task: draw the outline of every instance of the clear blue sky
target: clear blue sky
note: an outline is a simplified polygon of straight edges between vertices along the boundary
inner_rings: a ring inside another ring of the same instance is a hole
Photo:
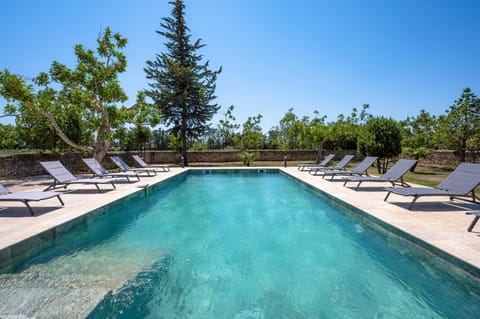
[[[249,116],[263,114],[262,125],[266,131],[276,124],[290,107],[299,116],[312,116],[316,109],[330,121],[334,121],[339,113],[349,114],[353,107],[361,108],[364,103],[371,104],[371,113],[400,120],[418,114],[421,108],[435,115],[443,114],[467,86],[480,96],[480,1],[476,0],[281,0],[186,0],[186,20],[194,39],[201,38],[206,46],[201,52],[214,68],[224,66],[217,82],[217,102],[223,106],[214,123],[229,105],[234,104],[237,122],[242,122]],[[35,76],[41,71],[47,71],[52,61],[56,60],[74,67],[73,45],[80,43],[93,50],[98,33],[108,26],[129,40],[126,50],[128,69],[121,77],[122,85],[133,102],[137,91],[148,87],[143,69],[147,60],[154,59],[156,53],[165,52],[162,38],[156,34],[162,17],[170,15],[171,6],[164,0],[87,0],[77,1],[55,0],[16,0],[2,1],[0,25],[0,68],[29,77]],[[2,118],[0,123],[7,124],[13,120]],[[0,99],[0,112],[5,102]]]

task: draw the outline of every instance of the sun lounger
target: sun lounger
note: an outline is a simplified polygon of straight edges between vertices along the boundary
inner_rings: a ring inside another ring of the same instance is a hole
[[[368,171],[367,173],[368,168],[370,168],[378,158],[379,157],[369,156],[363,159],[357,166],[350,171],[342,170],[327,170],[323,172],[322,178],[325,178],[326,176],[330,176],[330,180],[333,180],[335,176],[359,176],[364,175],[364,174],[368,176]]]
[[[435,188],[415,187],[405,189],[387,188],[388,192],[384,200],[386,201],[391,193],[404,196],[412,196],[413,199],[408,208],[410,210],[419,197],[426,196],[447,196],[451,199],[455,198],[463,200],[468,200],[470,197],[472,202],[476,202],[478,199],[476,198],[474,188],[480,184],[480,164],[466,163],[462,163]]]
[[[156,170],[151,168],[132,168],[127,165],[119,156],[111,156],[110,158],[121,171],[126,172],[130,171],[137,172],[143,172],[147,174],[148,176],[152,176],[157,175]],[[151,172],[154,175],[150,175]]]
[[[48,162],[40,162],[40,165],[52,176],[54,180],[53,184],[46,188],[45,191],[50,189],[54,189],[58,186],[62,186],[66,189],[69,184],[94,184],[98,191],[102,192],[98,184],[111,184],[115,188],[114,182],[117,179],[98,178],[94,178],[78,179],[66,169],[64,165],[59,161],[50,161]]]
[[[132,157],[139,167],[142,168],[161,169],[162,172],[166,172],[170,171],[170,169],[169,165],[160,165],[150,166],[138,155],[132,155]]]
[[[82,159],[82,160],[89,169],[93,172],[96,177],[111,177],[126,178],[129,183],[131,182],[130,178],[136,178],[140,182],[140,178],[138,174],[133,172],[110,172],[106,169],[94,158],[85,158],[87,159]]]
[[[4,186],[0,184],[0,201],[4,202],[9,201],[14,201],[21,202],[26,205],[31,215],[32,216],[36,215],[28,202],[35,201],[39,201],[49,199],[55,197],[57,197],[63,207],[64,203],[60,197],[61,193],[55,192],[28,191],[20,192],[16,192],[12,193],[7,190]]]
[[[392,184],[392,186],[399,185],[409,187],[409,185],[403,181],[403,176],[416,165],[417,161],[413,160],[400,159],[397,163],[393,166],[383,175],[378,177],[374,176],[354,176],[345,178],[344,187],[349,182],[356,182],[358,183],[354,190],[358,190],[361,183],[366,182],[388,182]]]
[[[304,163],[302,164],[298,164],[298,170],[303,171],[313,169],[311,168],[327,167],[329,163],[335,156],[335,154],[328,154],[321,163],[317,164],[308,164]]]
[[[315,175],[317,175],[317,173],[322,172],[322,173],[328,170],[345,170],[345,168],[352,159],[353,159],[354,155],[345,155],[343,159],[340,161],[334,166],[330,168],[329,167],[325,167],[311,168],[309,173]]]

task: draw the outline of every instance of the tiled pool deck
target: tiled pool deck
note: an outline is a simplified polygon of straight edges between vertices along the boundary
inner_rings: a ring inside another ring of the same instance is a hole
[[[392,194],[387,202],[383,201],[386,193],[383,188],[389,185],[364,183],[358,192],[349,187],[344,187],[340,179],[331,181],[299,171],[294,167],[278,168],[285,173],[353,206],[373,217],[399,230],[415,241],[419,240],[428,244],[422,247],[434,250],[436,255],[446,253],[463,261],[475,270],[477,276],[480,272],[480,224],[470,233],[466,230],[473,217],[465,214],[466,211],[480,208],[478,205],[459,201],[449,202],[447,197],[420,198],[411,212],[407,208],[411,198],[405,198]],[[106,191],[99,194],[93,185],[70,185],[62,197],[66,205],[62,208],[56,198],[39,202],[33,202],[32,206],[37,215],[32,217],[23,204],[14,202],[0,203],[0,263],[62,233],[96,215],[108,210],[111,205],[120,202],[125,198],[139,192],[143,192],[146,185],[152,185],[163,181],[185,171],[180,168],[172,168],[171,172],[161,173],[154,177],[145,177],[139,182],[117,184],[117,189],[113,190],[109,185],[100,185]],[[11,191],[43,190],[51,180],[37,179],[4,181]]]

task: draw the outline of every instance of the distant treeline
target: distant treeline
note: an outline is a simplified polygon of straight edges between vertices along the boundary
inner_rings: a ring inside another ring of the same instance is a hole
[[[264,134],[261,125],[262,115],[251,116],[243,123],[237,123],[234,116],[234,106],[228,107],[224,112],[223,118],[211,126],[200,138],[188,140],[189,150],[228,149],[317,149],[322,142],[325,149],[333,150],[340,149],[358,149],[362,131],[369,122],[376,119],[369,112],[369,105],[363,105],[361,110],[353,109],[350,115],[340,114],[335,121],[327,122],[326,117],[315,111],[313,117],[295,115],[293,108],[287,111],[279,123]],[[446,111],[444,115],[436,116],[424,110],[417,115],[401,121],[388,120],[398,126],[400,134],[400,141],[403,153],[420,156],[425,155],[436,149],[453,149],[458,151],[461,155],[468,151],[478,151],[480,147],[480,99],[467,87],[458,99]],[[42,149],[62,151],[68,151],[72,149],[60,140],[48,122],[36,117],[29,121],[25,121],[12,125],[0,125],[0,147],[4,149]],[[114,131],[112,148],[118,150],[181,150],[180,139],[166,128],[152,128],[148,126],[122,127]],[[65,130],[71,139],[84,143],[93,140],[89,131],[82,131],[80,127],[75,127],[75,123],[66,118],[63,125],[71,127]]]

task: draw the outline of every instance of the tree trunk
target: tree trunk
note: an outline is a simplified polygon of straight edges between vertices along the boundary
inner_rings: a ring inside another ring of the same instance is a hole
[[[323,141],[320,141],[318,148],[317,156],[316,161],[317,164],[321,163],[320,162],[323,150]]]
[[[186,166],[188,166],[187,150],[187,125],[187,119],[185,114],[182,114],[182,121],[181,126],[182,124],[181,131],[181,135],[182,151],[183,165]]]
[[[108,152],[110,147],[110,141],[106,140],[97,140],[95,143],[94,153],[93,155],[95,159],[99,162],[101,162]]]
[[[459,154],[460,158],[460,162],[462,163],[465,162],[466,156],[466,140],[463,140],[462,143],[461,148]]]
[[[35,109],[40,115],[44,116],[49,120],[57,135],[61,140],[71,147],[78,150],[89,153],[90,154],[95,152],[94,148],[89,147],[77,144],[71,140],[70,139],[63,131],[58,124],[56,120],[56,119],[51,112],[48,112],[40,110],[36,108]]]
[[[182,141],[182,150],[183,164],[184,166],[188,166],[187,149],[187,141],[186,136],[183,132],[181,137]]]
[[[377,172],[378,174],[382,174],[382,167],[383,167],[382,163],[381,158],[377,158]]]
[[[389,160],[390,159],[386,158],[384,160],[383,170],[382,168],[382,174],[385,174],[387,170],[389,162]]]

